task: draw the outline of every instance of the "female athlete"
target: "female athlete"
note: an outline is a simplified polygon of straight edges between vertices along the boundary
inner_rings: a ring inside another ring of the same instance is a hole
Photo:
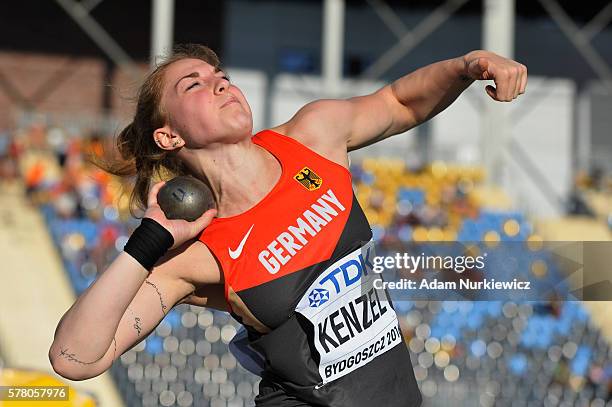
[[[252,135],[252,112],[242,92],[229,81],[213,51],[201,45],[178,46],[171,57],[149,75],[140,89],[134,121],[122,131],[116,142],[126,164],[106,168],[117,175],[137,175],[132,200],[145,210],[143,220],[127,242],[124,250],[68,310],[58,325],[48,356],[56,373],[76,381],[96,376],[107,370],[115,359],[147,336],[174,305],[184,303],[228,310],[247,329],[249,349],[262,356],[262,374],[256,406],[415,406],[422,403],[407,349],[400,334],[398,320],[385,291],[374,288],[375,273],[371,273],[372,244],[370,227],[352,191],[347,153],[415,127],[445,109],[475,80],[494,80],[485,90],[494,101],[512,101],[525,91],[527,80],[526,66],[482,49],[419,69],[369,95],[342,100],[319,100],[305,105],[288,122]],[[174,176],[189,174],[209,183],[217,200],[217,210],[209,210],[193,222],[166,219],[155,198],[164,181],[150,186],[150,179],[161,170]]]

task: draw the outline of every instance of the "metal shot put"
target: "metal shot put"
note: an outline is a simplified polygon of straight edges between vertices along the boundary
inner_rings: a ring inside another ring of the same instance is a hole
[[[178,176],[168,181],[160,190],[157,196],[158,204],[164,212],[168,219],[183,219],[188,221],[192,221],[200,217],[206,211],[216,207],[215,199],[209,187],[203,182],[191,176]]]

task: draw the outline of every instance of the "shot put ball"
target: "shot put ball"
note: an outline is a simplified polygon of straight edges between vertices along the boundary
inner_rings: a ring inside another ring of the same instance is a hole
[[[216,205],[212,191],[205,183],[191,176],[178,176],[168,181],[158,192],[157,199],[159,205],[168,219],[183,219],[188,221],[192,221],[200,217],[206,211],[217,206]]]

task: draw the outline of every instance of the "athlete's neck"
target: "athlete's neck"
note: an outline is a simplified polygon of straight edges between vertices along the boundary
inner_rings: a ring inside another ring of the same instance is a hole
[[[246,211],[253,207],[271,191],[279,180],[281,173],[281,166],[277,159],[268,151],[262,147],[252,142],[251,136],[237,143],[211,145],[206,148],[182,153],[188,157],[180,157],[185,159],[191,169],[199,178],[208,180],[218,201],[218,217],[223,218],[237,215]]]

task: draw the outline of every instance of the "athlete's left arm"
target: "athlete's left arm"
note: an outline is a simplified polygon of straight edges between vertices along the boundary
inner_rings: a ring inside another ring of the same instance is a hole
[[[509,102],[525,92],[527,81],[527,68],[521,64],[488,51],[476,50],[463,56],[434,63],[419,69],[401,78],[369,95],[342,100],[327,99],[313,102],[303,107],[290,122],[300,122],[305,132],[315,135],[325,135],[346,144],[348,150],[354,150],[406,131],[428,120],[446,108],[468,87],[476,80],[493,80],[495,84],[486,86],[486,93],[496,101]]]

